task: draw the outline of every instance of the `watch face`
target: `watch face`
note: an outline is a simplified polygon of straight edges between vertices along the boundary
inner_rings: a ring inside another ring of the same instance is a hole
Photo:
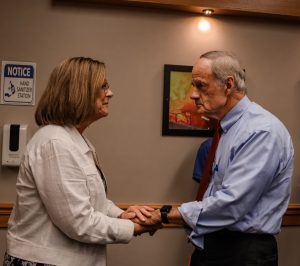
[[[160,210],[161,212],[165,212],[169,213],[170,209],[171,211],[172,205],[164,205]]]

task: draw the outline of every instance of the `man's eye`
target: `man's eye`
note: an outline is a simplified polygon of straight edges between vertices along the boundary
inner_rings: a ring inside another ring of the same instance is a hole
[[[199,90],[203,90],[205,88],[205,84],[204,84],[200,81],[193,81],[192,84],[195,88]]]

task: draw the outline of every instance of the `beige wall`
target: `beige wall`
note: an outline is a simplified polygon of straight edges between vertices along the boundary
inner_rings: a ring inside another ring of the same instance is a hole
[[[300,126],[299,122],[300,76],[299,64],[300,60],[300,22],[263,21],[255,19],[225,18],[211,19],[212,31],[207,34],[200,33],[196,27],[198,17],[190,14],[130,9],[72,7],[53,5],[51,1],[41,0],[3,0],[0,4],[0,60],[32,61],[37,63],[37,84],[36,95],[37,101],[45,87],[49,74],[53,67],[66,57],[77,56],[90,56],[106,62],[108,78],[114,93],[109,117],[94,124],[87,131],[87,135],[94,144],[100,156],[101,163],[109,180],[109,195],[115,202],[134,203],[177,203],[192,200],[197,187],[191,179],[192,167],[196,150],[204,138],[184,137],[161,137],[163,81],[163,64],[193,65],[199,55],[207,50],[222,49],[233,51],[240,57],[246,67],[248,78],[249,96],[279,117],[285,123],[292,135],[296,150],[295,161],[299,159]],[[183,230],[172,229],[159,232],[152,238],[145,236],[140,237],[128,245],[114,245],[109,248],[109,266],[144,265],[184,265],[191,248],[186,242]],[[35,107],[11,106],[0,105],[0,136],[1,140],[3,123],[27,123],[32,134],[36,129],[33,118]],[[299,228],[284,228],[279,238],[281,266],[295,266],[299,264],[300,259],[296,249],[289,256],[290,244],[299,240],[300,232]],[[0,202],[13,202],[15,197],[16,169],[0,167]],[[292,202],[300,203],[300,169],[296,162],[293,184]],[[0,253],[5,250],[5,229],[0,234]],[[289,248],[284,244],[289,242]]]

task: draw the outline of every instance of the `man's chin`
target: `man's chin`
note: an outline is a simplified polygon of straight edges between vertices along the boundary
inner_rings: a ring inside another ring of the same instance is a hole
[[[208,119],[208,120],[212,118],[213,118],[215,117],[211,114],[213,113],[208,112],[202,108],[198,108],[200,109],[197,109],[197,113],[202,116]]]
[[[205,116],[207,115],[207,111],[206,113],[205,111],[202,107],[198,107],[200,108],[197,108],[197,113]]]

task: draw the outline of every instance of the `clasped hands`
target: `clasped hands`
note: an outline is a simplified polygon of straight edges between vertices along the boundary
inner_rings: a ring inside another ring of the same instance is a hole
[[[134,224],[134,234],[135,236],[140,235],[147,232],[152,236],[158,229],[162,228],[161,218],[159,209],[155,209],[148,206],[131,206],[119,216],[121,217],[119,218],[126,219],[130,219]]]

